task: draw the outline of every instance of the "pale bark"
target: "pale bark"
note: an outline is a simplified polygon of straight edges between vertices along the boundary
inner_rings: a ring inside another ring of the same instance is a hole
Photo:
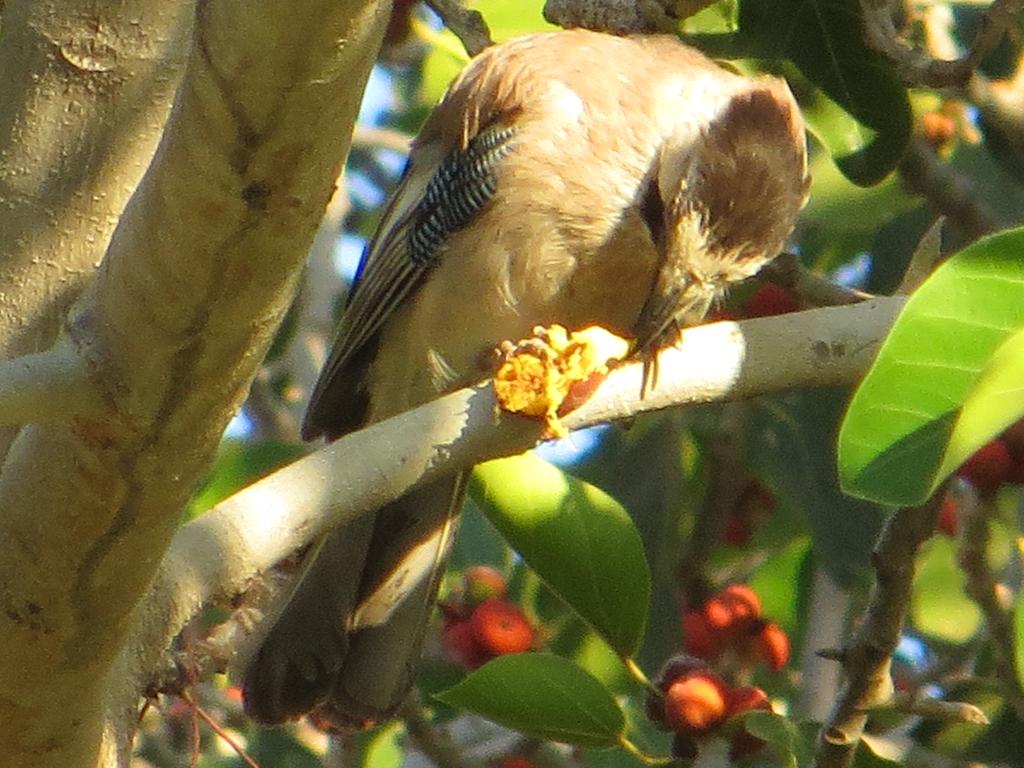
[[[3,6],[3,24],[0,30],[0,323],[0,357],[7,358],[41,350],[54,340],[64,313],[98,265],[124,205],[146,167],[159,138],[183,66],[193,12],[191,4],[161,0],[50,0],[9,0]],[[15,430],[1,429],[0,458],[5,454]]]
[[[5,765],[43,767],[125,763],[131,734],[126,728],[104,730],[104,712],[112,705],[124,726],[124,667],[116,663],[134,616],[176,527],[182,505],[207,465],[228,419],[237,410],[290,298],[301,264],[333,188],[388,10],[386,2],[205,0],[198,5],[186,72],[155,159],[122,215],[99,272],[76,303],[65,326],[68,340],[52,351],[87,367],[82,385],[99,397],[82,396],[65,423],[33,424],[20,430],[0,475],[0,586],[0,749]],[[64,247],[97,239],[96,230],[55,228],[44,212],[34,219],[26,215],[25,240],[53,238],[54,270],[64,270]],[[12,325],[58,316],[63,305],[52,289],[1,309]],[[69,16],[67,3],[9,3],[4,11],[3,44],[18,21],[15,5],[51,21]],[[76,68],[105,67],[103,26],[73,49]],[[59,145],[52,148],[37,185],[62,172]],[[34,348],[50,337],[40,326],[25,332]],[[71,271],[86,270],[100,252],[96,251]],[[93,194],[85,181],[68,195]],[[66,58],[68,52],[57,46],[46,55]],[[90,408],[98,399],[106,408],[98,417]],[[159,121],[150,110],[138,118]],[[155,37],[168,40],[166,27]]]

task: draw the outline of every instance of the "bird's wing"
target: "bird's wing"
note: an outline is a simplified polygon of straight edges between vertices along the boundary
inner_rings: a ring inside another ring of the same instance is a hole
[[[510,149],[514,130],[496,122],[479,131],[463,149],[457,147],[446,153],[435,145],[417,147],[360,265],[328,359],[313,390],[302,428],[302,436],[308,440],[325,433],[330,439],[360,425],[363,417],[358,403],[365,407],[365,395],[360,398],[359,368],[369,364],[365,351],[374,349],[375,336],[390,315],[407,299],[436,261],[447,236],[467,225],[496,192],[496,170],[498,162]]]

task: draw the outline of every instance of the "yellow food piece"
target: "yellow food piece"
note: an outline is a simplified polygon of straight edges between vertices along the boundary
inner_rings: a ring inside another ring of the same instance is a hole
[[[510,412],[544,418],[551,435],[563,437],[567,432],[559,420],[558,413],[574,385],[587,381],[593,376],[607,374],[609,361],[625,358],[630,346],[627,341],[598,326],[593,326],[571,333],[559,325],[534,328],[535,337],[505,346],[503,360],[494,378],[494,387],[500,409]]]

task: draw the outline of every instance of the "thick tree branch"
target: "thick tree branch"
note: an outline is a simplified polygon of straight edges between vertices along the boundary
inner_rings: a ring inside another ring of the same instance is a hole
[[[490,385],[484,385],[455,393],[345,437],[247,487],[177,532],[123,661],[139,692],[145,689],[151,673],[178,632],[203,605],[228,602],[280,561],[334,526],[353,519],[405,493],[414,484],[494,457],[512,455],[533,446],[542,437],[543,425],[535,420],[498,414]],[[592,399],[564,419],[566,427],[578,428],[676,405],[742,398],[790,388],[852,384],[864,374],[904,299],[887,298],[839,308],[827,308],[773,318],[714,324],[685,331],[680,345],[659,354],[659,381],[642,399],[643,365],[637,362],[613,371]]]
[[[246,0],[203,0],[198,6],[187,70],[156,157],[122,215],[97,278],[77,302],[65,331],[71,345],[88,366],[92,385],[107,405],[101,418],[80,418],[70,425],[32,425],[21,430],[0,476],[0,540],[16,543],[0,562],[0,750],[7,764],[38,767],[127,763],[132,728],[110,729],[102,741],[106,701],[121,705],[128,682],[111,672],[131,624],[133,609],[146,591],[177,524],[181,506],[207,466],[227,421],[239,406],[291,297],[294,284],[342,163],[364,83],[376,54],[388,10],[385,2],[339,3],[332,0],[308,0],[254,5]],[[86,49],[81,65],[97,61]]]

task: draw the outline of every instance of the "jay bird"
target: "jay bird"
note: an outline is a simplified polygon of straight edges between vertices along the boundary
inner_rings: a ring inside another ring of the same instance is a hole
[[[636,341],[634,349],[644,355],[673,340],[680,326],[698,321],[730,284],[753,275],[781,250],[806,199],[808,184],[804,128],[797,105],[783,80],[738,76],[670,36],[616,37],[582,29],[530,35],[488,48],[468,65],[427,119],[413,145],[406,169],[361,263],[328,360],[315,387],[302,428],[304,438],[335,438],[493,374],[494,350],[502,341],[527,337],[535,326],[557,323],[571,329],[595,324]],[[408,691],[463,496],[465,473],[419,487],[375,513],[335,530],[311,551],[297,586],[247,668],[244,690],[247,712],[263,723],[279,723],[314,709],[336,725],[357,725],[391,716]]]

